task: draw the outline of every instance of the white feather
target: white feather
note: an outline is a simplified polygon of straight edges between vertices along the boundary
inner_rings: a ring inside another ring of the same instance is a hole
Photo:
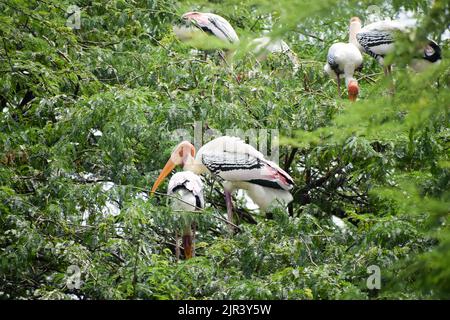
[[[188,171],[184,171],[182,172],[178,172],[173,175],[169,181],[168,190],[168,195],[174,195],[182,201],[174,198],[172,200],[172,207],[177,210],[190,211],[195,211],[197,204],[197,196],[200,200],[200,207],[204,207],[203,188],[203,183],[200,177],[192,172]],[[184,188],[177,188],[180,187],[181,186]]]
[[[355,71],[363,62],[363,58],[361,53],[355,45],[351,43],[334,43],[330,48],[328,52],[328,57],[333,59],[335,63],[339,66],[340,73],[344,74],[347,84],[348,80],[352,79]],[[324,66],[324,70],[328,75],[334,79],[337,79],[337,76],[335,72],[328,63]]]

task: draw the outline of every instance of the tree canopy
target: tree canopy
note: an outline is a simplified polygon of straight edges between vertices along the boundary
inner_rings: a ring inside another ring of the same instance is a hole
[[[450,245],[449,214],[450,197],[449,120],[450,82],[449,41],[443,35],[449,32],[450,12],[449,1],[401,0],[364,2],[327,0],[302,1],[230,0],[225,1],[115,0],[0,0],[0,299],[450,299]],[[237,232],[231,236],[223,219],[226,213],[221,183],[206,175],[206,209],[191,216],[197,221],[196,258],[177,261],[174,254],[175,232],[182,222],[181,214],[172,210],[165,195],[149,196],[148,191],[183,134],[192,136],[197,129],[225,133],[229,130],[277,132],[280,138],[279,165],[291,174],[296,184],[289,210],[274,209],[271,219],[247,207],[245,198],[236,196]],[[361,88],[360,99],[354,104],[337,96],[335,82],[323,73],[328,47],[336,41],[347,42],[349,18],[356,15],[366,22],[373,9],[383,18],[396,18],[401,12],[413,12],[418,19],[417,31],[401,38],[394,54],[386,59],[396,65],[392,77],[385,77],[377,62],[365,54],[363,71],[357,74]],[[177,40],[171,27],[183,13],[194,10],[219,14],[229,21],[241,39],[229,67],[212,51],[206,55]],[[291,61],[283,54],[274,54],[259,65],[246,44],[266,33],[275,38],[281,37],[299,57],[300,69],[293,73]],[[443,62],[417,74],[405,67],[427,36],[442,45]],[[382,288],[372,290],[367,285],[369,266],[380,267]],[[80,276],[80,286],[73,288],[68,280],[73,276],[73,265]],[[79,9],[80,25],[73,25],[73,11]]]

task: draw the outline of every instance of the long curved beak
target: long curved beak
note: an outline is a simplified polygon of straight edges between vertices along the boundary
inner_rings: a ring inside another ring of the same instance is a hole
[[[177,165],[170,159],[169,159],[164,167],[161,172],[154,184],[151,190],[151,194],[152,194],[156,191],[158,187],[170,173],[175,167]]]

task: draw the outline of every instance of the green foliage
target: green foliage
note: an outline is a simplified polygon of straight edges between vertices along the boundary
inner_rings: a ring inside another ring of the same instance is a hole
[[[417,34],[403,39],[391,59],[397,66],[392,79],[385,78],[374,60],[365,55],[364,71],[358,75],[362,91],[358,102],[352,104],[337,97],[335,83],[322,73],[328,46],[335,41],[346,41],[348,19],[353,16],[365,17],[367,8],[355,1],[280,1],[250,0],[214,1],[116,0],[110,1],[0,0],[0,298],[11,299],[450,299],[450,241],[449,218],[450,191],[449,126],[450,77],[448,40],[442,42],[444,61],[423,74],[415,74],[404,67],[414,54],[412,49],[428,35],[437,39],[448,27],[448,2],[408,1],[373,1],[387,17],[394,17],[402,7],[415,11],[421,18]],[[245,202],[237,198],[240,230],[233,236],[228,233],[220,184],[207,177],[206,183],[207,210],[189,217],[197,224],[196,258],[176,261],[174,243],[182,225],[183,213],[173,212],[164,196],[148,197],[148,190],[182,134],[192,135],[196,122],[225,134],[227,129],[278,129],[282,137],[280,165],[290,171],[296,183],[289,213],[276,209],[271,220],[241,208]],[[193,53],[190,46],[175,39],[171,23],[188,10],[213,11],[228,19],[242,39],[230,68],[224,65],[217,55]],[[284,55],[272,55],[249,77],[257,62],[253,54],[246,50],[248,42],[266,31],[282,37],[298,55],[302,67],[294,74],[289,60]],[[370,264],[381,267],[382,289],[368,290],[366,283]],[[81,10],[81,29],[66,27],[68,6],[76,4]],[[77,265],[81,271],[80,289],[68,287],[68,266]],[[345,227],[338,227],[330,217],[342,217]],[[251,213],[257,224],[249,223]]]

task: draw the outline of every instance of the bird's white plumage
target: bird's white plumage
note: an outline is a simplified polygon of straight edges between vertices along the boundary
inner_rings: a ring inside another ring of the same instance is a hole
[[[323,70],[332,78],[337,79],[337,75],[335,70],[338,69],[339,74],[344,74],[347,84],[350,79],[352,79],[355,71],[357,69],[361,66],[363,62],[363,58],[361,53],[355,45],[351,43],[334,43],[330,48],[328,52],[327,58],[327,62]],[[333,68],[333,63],[335,64]]]
[[[254,39],[250,42],[250,46],[254,46],[254,52],[259,54],[262,53],[284,53],[290,50],[290,48],[285,41],[278,39],[278,40],[265,36],[267,37],[262,37]]]
[[[363,52],[365,52],[376,58],[381,65],[384,65],[384,57],[395,50],[395,34],[412,32],[417,26],[417,21],[413,19],[403,21],[397,20],[385,20],[372,23],[362,28],[357,34],[357,44],[359,49]],[[415,71],[420,71],[426,68],[430,63],[439,63],[441,58],[439,45],[429,39],[429,43],[423,50],[423,57],[421,60],[413,59],[410,65]]]
[[[406,32],[412,28],[412,26],[396,20],[385,20],[381,21],[378,21],[365,26],[357,33],[357,37],[364,36],[365,39],[358,38],[358,49],[362,52],[370,53],[377,55],[380,63],[383,64],[383,57],[385,56],[394,50],[394,42],[392,38],[396,32]]]
[[[293,199],[291,193],[287,191],[265,187],[256,184],[245,182],[237,182],[227,181],[223,184],[225,189],[231,192],[238,189],[245,190],[247,194],[255,204],[257,204],[261,211],[265,212],[269,207],[278,205],[279,203],[284,206],[290,203]]]
[[[375,31],[382,32],[393,32],[397,31],[402,32],[406,32],[415,26],[396,20],[381,20],[383,21],[378,21],[367,25],[361,28],[362,29],[358,32],[364,33],[363,32]]]
[[[209,23],[205,26],[208,26],[215,36],[225,41],[228,41],[232,43],[238,42],[239,38],[236,32],[229,22],[221,16],[211,13],[204,13],[208,17]]]
[[[188,171],[184,171],[182,172],[178,172],[173,175],[169,181],[168,190],[168,195],[175,195],[183,201],[180,201],[176,199],[172,199],[172,207],[177,210],[190,211],[195,211],[197,207],[204,208],[203,183],[200,177],[192,172]]]
[[[202,155],[205,153],[223,153],[224,151],[232,153],[244,155],[247,154],[255,157],[260,159],[264,159],[264,155],[252,146],[247,144],[238,137],[223,136],[212,140],[207,143],[200,148],[197,153],[196,158],[197,161],[201,161]]]
[[[185,169],[194,171],[199,174],[209,172],[218,176],[225,180],[224,186],[227,190],[232,191],[236,189],[242,189],[247,190],[253,201],[264,211],[275,199],[280,199],[287,203],[291,201],[292,197],[289,192],[293,187],[293,179],[283,170],[273,162],[265,159],[263,154],[237,137],[222,136],[209,142],[199,149],[193,164],[185,166]],[[269,187],[260,185],[266,183],[275,187]]]
[[[300,63],[296,55],[289,46],[286,42],[280,39],[273,39],[267,36],[254,39],[250,42],[250,46],[253,47],[253,51],[257,56],[258,61],[264,61],[269,54],[276,54],[278,53],[285,54],[289,59],[293,65],[294,71],[296,72],[300,66]]]
[[[191,39],[201,32],[206,31],[210,32],[216,37],[221,40],[230,43],[234,43],[239,41],[238,35],[234,29],[228,21],[222,17],[218,15],[212,13],[192,12],[188,12],[181,17],[188,21],[192,22],[192,24],[188,26],[174,26],[174,31],[177,36],[180,40],[187,40]]]

